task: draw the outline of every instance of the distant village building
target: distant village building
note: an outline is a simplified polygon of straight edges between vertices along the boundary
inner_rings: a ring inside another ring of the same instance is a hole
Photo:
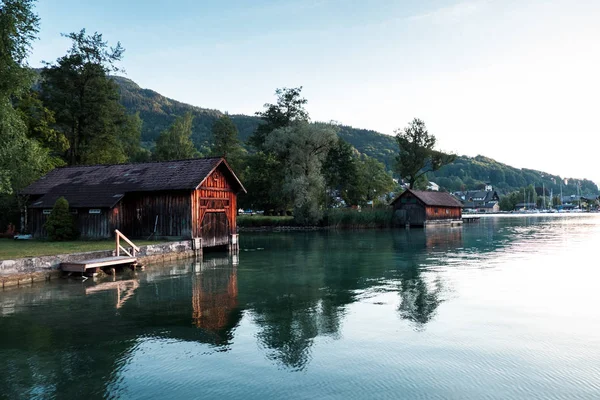
[[[236,238],[237,194],[246,190],[224,158],[205,158],[175,161],[128,164],[79,166],[57,168],[23,190],[20,194],[28,200],[27,216],[29,231],[36,237],[46,237],[44,224],[56,200],[61,197],[66,197],[82,238],[96,239],[113,237],[115,228],[133,238],[165,237],[186,239],[202,238],[202,247],[226,245]]]
[[[463,210],[466,212],[495,213],[500,211],[499,203],[500,199],[499,194],[494,190],[492,186],[488,184],[485,188],[485,190],[472,191],[454,192],[454,194],[461,202],[463,206]]]
[[[403,226],[424,226],[435,223],[451,223],[454,221],[461,221],[462,215],[462,204],[453,196],[449,193],[443,192],[413,190],[409,189],[402,193],[395,199],[391,203],[394,209],[394,214],[395,222]]]
[[[439,185],[434,182],[429,182],[427,188],[427,190],[432,191],[439,191],[440,189]]]

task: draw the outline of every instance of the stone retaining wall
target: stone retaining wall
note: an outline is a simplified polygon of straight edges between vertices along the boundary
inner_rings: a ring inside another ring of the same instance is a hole
[[[106,257],[115,256],[115,250],[105,250],[89,252],[25,258],[10,260],[0,260],[0,287],[5,287],[26,284],[30,284],[34,282],[55,279],[61,275],[59,268],[61,263],[66,262],[74,262]],[[193,248],[193,243],[190,239],[189,241],[169,242],[143,246],[140,246],[140,251],[136,256],[139,262],[143,264],[153,262],[191,257],[195,255]]]

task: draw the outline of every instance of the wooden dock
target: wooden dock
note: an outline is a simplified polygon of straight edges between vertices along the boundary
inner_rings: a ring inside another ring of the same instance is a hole
[[[106,267],[120,265],[135,264],[137,263],[136,252],[140,251],[139,247],[137,246],[118,230],[115,230],[115,256],[71,262],[61,263],[60,267],[62,271],[69,272],[79,272],[84,273],[89,270],[96,273],[98,269]],[[120,241],[121,239],[131,246],[130,250],[129,250],[122,246]],[[128,256],[121,256],[120,253],[124,253]]]
[[[462,217],[462,221],[465,223],[474,223],[479,222],[479,221],[481,217],[478,215],[463,215]]]
[[[87,270],[100,268],[117,265],[132,264],[137,263],[137,258],[133,257],[119,256],[115,256],[113,257],[109,257],[94,259],[85,260],[77,262],[73,262],[61,263],[61,270],[67,272],[78,272],[85,273]]]

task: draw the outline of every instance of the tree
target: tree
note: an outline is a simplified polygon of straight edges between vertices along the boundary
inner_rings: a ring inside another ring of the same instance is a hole
[[[0,98],[5,99],[12,96],[18,96],[29,89],[33,75],[32,71],[27,68],[26,60],[29,54],[32,42],[36,39],[39,28],[39,18],[33,11],[35,0],[0,0]]]
[[[362,200],[361,204],[363,205],[369,202],[374,201],[380,197],[391,192],[394,188],[395,184],[391,175],[387,173],[384,165],[373,158],[367,156],[363,156],[359,165],[360,177],[360,191]]]
[[[499,203],[500,210],[505,211],[512,211],[516,208],[515,207],[518,202],[515,201],[515,197],[514,193],[512,193],[501,197]]]
[[[88,36],[83,28],[80,32],[62,35],[72,40],[72,45],[65,56],[58,58],[54,64],[47,63],[42,72],[41,92],[44,103],[55,115],[57,129],[65,135],[69,142],[69,147],[65,154],[65,158],[69,165],[87,163],[114,163],[126,161],[127,157],[123,148],[121,136],[126,133],[127,117],[124,109],[119,102],[118,86],[109,78],[109,73],[119,71],[115,64],[122,59],[124,51],[119,42],[115,47],[109,47],[98,32]]]
[[[250,137],[249,142],[254,148],[261,150],[269,134],[274,130],[288,126],[293,123],[298,122],[305,122],[309,121],[309,117],[308,113],[304,108],[307,102],[307,100],[301,96],[302,86],[295,88],[280,88],[276,89],[277,103],[275,104],[266,103],[264,106],[265,110],[256,112],[256,115],[260,117],[263,122],[256,130],[254,134]]]
[[[178,117],[168,129],[162,132],[157,140],[153,156],[158,161],[163,161],[194,158],[199,155],[191,139],[192,131],[193,115],[189,112],[182,116]]]
[[[212,127],[213,143],[211,150],[211,155],[225,157],[233,167],[238,166],[243,152],[238,136],[238,131],[236,126],[228,115],[224,115],[216,120]]]
[[[136,114],[128,115],[122,130],[122,133],[119,138],[122,150],[128,160],[134,162],[142,162],[149,161],[151,157],[150,151],[140,146],[141,140],[141,135],[143,122],[138,112],[134,113]]]
[[[27,137],[34,139],[41,145],[49,150],[53,157],[57,166],[65,164],[60,158],[69,147],[69,142],[63,133],[58,130],[54,129],[55,120],[54,113],[46,107],[44,105],[39,97],[37,92],[30,90],[24,94],[16,103],[16,108],[27,127]]]
[[[26,199],[15,196],[18,191],[53,167],[49,152],[34,138],[28,136],[28,125],[23,116],[14,106],[29,92],[34,76],[32,72],[27,66],[27,56],[38,31],[39,19],[33,11],[34,0],[0,0],[0,224],[4,225],[15,220]]]
[[[336,142],[329,152],[323,164],[323,173],[327,187],[330,191],[330,195],[340,196],[347,205],[355,205],[360,203],[357,195],[360,177],[359,168],[359,163],[357,157],[357,151],[347,142],[340,138],[337,138]]]
[[[415,118],[403,131],[396,130],[396,139],[399,146],[399,154],[397,158],[397,168],[400,176],[408,180],[409,186],[412,189],[419,178],[429,172],[438,170],[443,166],[451,163],[456,159],[456,155],[447,154],[434,150],[436,139],[434,135],[430,135],[427,130],[423,121]]]
[[[265,148],[279,155],[282,160],[285,171],[285,183],[282,189],[292,198],[294,210],[294,219],[301,224],[308,225],[317,223],[322,217],[322,207],[325,191],[325,182],[322,172],[323,163],[330,149],[334,146],[337,136],[336,128],[330,124],[299,122],[290,126],[273,131],[265,143]]]
[[[290,204],[289,197],[281,191],[286,181],[284,162],[286,154],[273,152],[273,150],[265,147],[265,143],[273,131],[291,126],[297,123],[306,123],[310,119],[304,106],[308,101],[301,97],[302,86],[298,88],[285,88],[276,90],[277,104],[268,103],[264,105],[265,110],[255,113],[263,120],[247,142],[257,151],[247,158],[247,168],[242,176],[247,186],[249,194],[240,199],[241,204],[264,209],[267,213],[274,212],[281,213],[289,208]]]
[[[78,234],[73,217],[69,210],[69,203],[64,197],[60,197],[55,203],[49,216],[44,226],[48,234],[48,237],[53,241],[57,241],[72,240],[77,238]]]

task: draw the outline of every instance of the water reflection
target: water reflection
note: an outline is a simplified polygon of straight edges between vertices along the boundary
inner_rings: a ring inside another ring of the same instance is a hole
[[[450,277],[452,268],[483,268],[509,249],[515,254],[555,240],[565,232],[543,224],[519,225],[518,221],[510,221],[498,226],[496,220],[467,228],[431,228],[380,232],[269,234],[244,237],[239,258],[212,255],[197,263],[183,262],[151,267],[145,272],[125,276],[119,281],[76,282],[66,281],[3,293],[0,297],[0,357],[0,387],[8,398],[52,397],[79,398],[91,395],[120,397],[119,384],[131,369],[140,368],[139,356],[160,353],[161,347],[182,346],[189,357],[199,356],[211,366],[217,356],[232,357],[229,363],[222,360],[222,375],[226,376],[241,356],[249,364],[276,366],[278,370],[307,372],[319,367],[314,355],[323,350],[322,339],[332,348],[350,338],[357,326],[347,327],[350,320],[371,312],[386,323],[371,318],[369,326],[358,326],[362,335],[374,335],[387,324],[414,335],[412,340],[425,340],[438,320],[446,316],[454,283]],[[149,368],[161,369],[170,359],[144,358]],[[178,359],[172,363],[175,371],[187,361]],[[248,356],[255,349],[259,360]]]
[[[234,268],[207,269],[205,267],[201,273],[196,273],[193,278],[192,297],[192,321],[193,325],[213,334],[215,338],[214,343],[220,345],[228,344],[233,338],[233,330],[237,325],[241,317],[237,299],[238,295],[237,270]],[[227,266],[229,260],[225,258],[220,260],[218,264]],[[211,260],[212,268],[217,260]]]
[[[434,267],[431,262],[425,265],[425,256],[429,261],[437,254],[443,254],[450,249],[461,248],[463,244],[462,228],[458,227],[428,227],[427,229],[398,231],[394,236],[394,249],[399,256],[396,263],[398,274],[400,303],[398,307],[398,311],[401,318],[412,323],[416,330],[421,331],[425,329],[425,325],[433,319],[440,304],[444,301],[442,297],[445,289],[442,277],[435,272],[435,267],[427,271],[426,267]]]
[[[103,291],[114,291],[116,294],[116,301],[115,308],[118,309],[122,308],[126,301],[130,299],[134,295],[135,291],[139,286],[139,282],[138,279],[131,279],[129,280],[116,280],[118,281],[100,283],[96,285],[85,288],[85,294],[88,295],[97,293]]]

